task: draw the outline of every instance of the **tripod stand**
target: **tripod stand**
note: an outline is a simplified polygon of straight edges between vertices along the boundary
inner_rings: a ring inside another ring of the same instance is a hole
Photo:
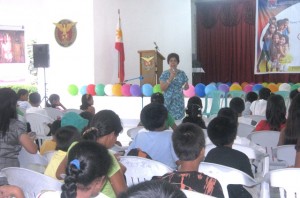
[[[45,67],[43,67],[44,73],[44,96],[41,101],[41,103],[44,99],[45,100],[44,103],[45,101],[45,106],[46,108],[48,99],[47,94],[47,87],[46,74]]]

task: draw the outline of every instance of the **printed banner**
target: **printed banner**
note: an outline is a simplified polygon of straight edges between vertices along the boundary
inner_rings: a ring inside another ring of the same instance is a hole
[[[300,73],[300,16],[299,12],[300,8],[300,0],[257,0],[256,13],[256,40],[255,65],[254,72],[255,74],[278,73]]]

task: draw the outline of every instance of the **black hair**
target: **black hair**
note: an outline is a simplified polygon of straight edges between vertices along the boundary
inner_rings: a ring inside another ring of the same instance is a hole
[[[175,53],[170,53],[167,58],[167,61],[168,65],[171,58],[175,58],[179,64],[180,61],[179,56],[179,55]]]
[[[259,94],[259,98],[265,100],[266,100],[270,97],[271,93],[270,89],[263,87],[264,88],[260,89]]]
[[[53,103],[55,100],[60,100],[60,96],[57,94],[51,94],[49,98],[49,100],[47,100],[46,105],[46,107],[49,107],[56,108],[57,105]]]
[[[153,93],[151,96],[151,101],[150,99],[151,103],[153,102],[157,102],[161,104],[164,104],[164,97],[162,93],[158,92],[157,93]]]
[[[61,198],[76,198],[77,192],[78,184],[83,185],[81,186],[86,187],[92,183],[96,179],[101,178],[106,176],[108,172],[111,165],[111,158],[106,148],[100,144],[95,142],[87,141],[77,143],[74,147],[72,147],[68,154],[68,162],[66,170],[66,176],[64,179],[64,184],[62,185],[62,189]],[[75,166],[74,160],[79,163]]]
[[[83,110],[87,110],[89,106],[92,106],[89,104],[89,100],[90,100],[94,97],[90,94],[85,94],[83,95],[82,96],[81,100],[82,104],[80,105],[80,109]]]
[[[182,123],[187,123],[187,122],[196,124],[201,127],[201,128],[206,129],[206,125],[203,119],[202,118],[202,107],[197,104],[189,104],[187,107],[186,111],[186,115],[184,119],[183,118]]]
[[[248,92],[246,96],[246,99],[244,100],[251,102],[251,103],[259,98],[258,97],[258,96],[256,92],[250,91],[252,92]]]
[[[53,122],[50,127],[50,132],[49,132],[52,136],[56,136],[55,135],[57,131],[61,126],[61,120],[57,120],[53,121]]]
[[[90,127],[90,123],[93,118],[94,115],[90,112],[86,111],[84,111],[79,114],[82,118],[83,118],[89,121],[88,124],[83,130],[84,131]]]
[[[233,143],[235,138],[236,138],[237,132],[237,124],[233,121],[228,118],[229,117],[218,116],[211,121],[209,122],[207,130],[208,136],[213,144],[217,146],[223,146],[228,145]]]
[[[41,103],[41,97],[39,93],[38,92],[34,92],[30,94],[29,97],[29,102],[33,104],[38,105]]]
[[[240,114],[244,111],[245,107],[245,104],[243,99],[239,97],[234,97],[236,98],[232,98],[229,104],[229,106],[236,114]]]
[[[292,99],[299,93],[298,89],[295,89],[291,91],[290,92],[289,96],[290,100],[294,100]]]
[[[19,100],[22,96],[23,96],[29,93],[28,90],[24,89],[19,89],[17,93],[17,96]]]
[[[280,126],[286,122],[286,108],[284,98],[280,95],[271,95],[267,101],[266,114],[266,119],[270,126],[270,129],[275,131],[279,131],[281,130]]]
[[[174,131],[172,135],[172,138],[174,150],[180,161],[190,161],[194,160],[199,156],[200,152],[205,146],[205,139],[204,134],[201,128],[198,126],[194,124],[190,123],[183,123],[178,126]]]
[[[5,136],[7,131],[8,131],[11,119],[17,119],[17,94],[10,88],[0,88],[0,133],[2,136],[3,137]]]
[[[285,134],[285,141],[297,141],[293,143],[296,144],[298,139],[300,138],[300,94],[297,94],[293,99],[291,102],[291,104],[288,111],[288,117],[286,122],[286,126],[284,136]]]
[[[140,119],[144,127],[148,130],[153,131],[164,126],[167,119],[168,113],[166,108],[163,104],[157,103],[150,103],[143,108],[140,115]]]
[[[223,107],[225,108],[221,108],[218,113],[217,116],[220,117],[226,117],[230,119],[231,121],[236,123],[237,126],[238,122],[238,116],[236,112],[232,109],[228,107]]]
[[[56,150],[61,150],[67,152],[70,145],[74,142],[80,140],[81,136],[79,132],[76,127],[70,126],[67,126],[59,128],[55,134],[56,144]]]
[[[90,123],[91,130],[85,131],[83,134],[83,139],[87,140],[91,140],[95,141],[99,138],[108,135],[113,132],[117,136],[121,133],[123,129],[120,118],[119,117],[116,113],[111,110],[102,110],[97,113],[94,116]]]
[[[120,194],[118,198],[186,198],[186,196],[179,188],[174,185],[173,185],[168,182],[159,180],[152,180],[150,181],[145,181],[129,187],[127,191]]]

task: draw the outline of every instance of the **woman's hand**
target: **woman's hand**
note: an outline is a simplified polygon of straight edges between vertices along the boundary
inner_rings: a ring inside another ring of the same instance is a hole
[[[175,78],[177,74],[177,70],[173,68],[170,68],[170,76],[169,80],[171,81]]]

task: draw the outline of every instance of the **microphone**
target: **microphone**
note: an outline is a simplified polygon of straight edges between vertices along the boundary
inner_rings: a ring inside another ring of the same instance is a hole
[[[155,47],[155,51],[156,49],[158,52],[159,49],[155,41],[154,43]]]

